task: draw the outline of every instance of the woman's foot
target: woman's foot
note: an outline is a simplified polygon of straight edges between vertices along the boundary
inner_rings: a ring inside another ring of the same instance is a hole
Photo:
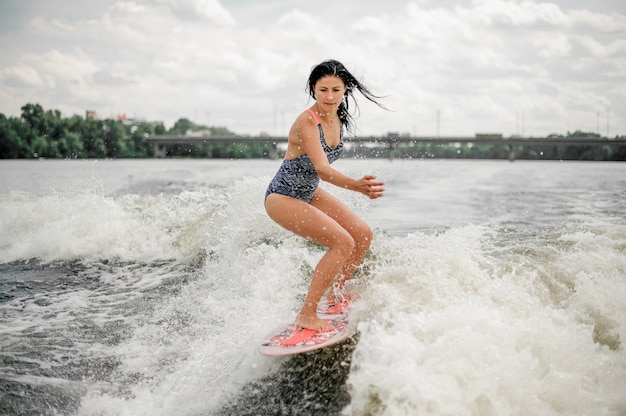
[[[352,302],[352,298],[350,295],[346,294],[341,294],[329,293],[325,300],[325,303],[332,305],[344,303],[350,303]]]
[[[337,315],[342,314],[350,307],[350,303],[347,301],[336,303],[330,303],[326,301],[321,301],[317,308],[317,313],[321,315]]]
[[[295,323],[296,326],[320,332],[325,332],[330,330],[334,327],[330,323],[317,317],[317,315],[311,316],[300,313],[296,318]]]
[[[332,304],[351,303],[354,301],[358,300],[358,294],[351,290],[344,287],[340,289],[333,288],[327,293],[325,301],[328,304]]]

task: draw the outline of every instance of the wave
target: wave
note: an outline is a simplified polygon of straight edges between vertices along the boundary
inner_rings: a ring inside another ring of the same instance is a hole
[[[0,243],[0,260],[7,265],[37,259],[38,264],[80,264],[78,287],[42,292],[5,303],[3,312],[11,324],[6,333],[26,346],[33,321],[58,356],[53,359],[36,350],[38,366],[55,366],[69,350],[81,355],[74,363],[82,371],[68,378],[63,371],[37,373],[37,379],[14,375],[12,380],[21,385],[52,384],[60,396],[74,398],[64,405],[77,415],[264,414],[288,413],[366,415],[444,415],[527,414],[560,415],[622,414],[625,410],[626,360],[623,353],[626,309],[626,227],[613,224],[566,224],[540,228],[495,224],[483,226],[461,225],[431,234],[416,232],[401,237],[377,229],[373,245],[353,284],[362,293],[352,312],[360,336],[333,349],[279,360],[258,355],[257,344],[276,323],[293,320],[306,292],[312,270],[324,251],[282,229],[268,219],[261,205],[267,178],[244,178],[228,188],[181,190],[177,193],[106,195],[95,192],[34,196],[24,193],[6,194],[0,202],[1,228],[9,237]],[[368,209],[357,196],[346,201],[361,212]],[[58,279],[70,281],[65,272]]]
[[[377,269],[376,278],[370,280],[366,294],[357,309],[361,336],[354,353],[348,382],[352,399],[345,414],[456,415],[460,414],[561,415],[619,414],[624,411],[626,403],[620,392],[626,378],[625,373],[614,368],[625,368],[622,351],[626,327],[623,320],[626,307],[622,300],[626,289],[624,247],[625,228],[588,232],[564,229],[550,230],[523,244],[504,243],[499,231],[463,226],[436,237],[415,235],[403,240],[391,240],[378,245],[379,257],[386,259],[384,266]]]
[[[156,195],[145,195],[131,194],[117,197],[107,196],[97,192],[55,193],[42,196],[15,192],[0,196],[0,227],[5,237],[0,244],[0,262],[4,263],[34,259],[46,263],[58,261],[70,261],[95,262],[105,259],[112,261],[150,261],[162,259],[184,259],[196,253],[202,241],[202,233],[207,231],[204,227],[224,201],[224,194],[217,189],[183,192],[177,195],[160,194]]]

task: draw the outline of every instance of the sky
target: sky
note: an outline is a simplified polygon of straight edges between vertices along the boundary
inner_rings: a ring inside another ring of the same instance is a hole
[[[313,103],[304,90],[312,67],[329,58],[339,60],[381,99],[388,112],[357,95],[356,122],[358,136],[379,135],[393,132],[415,136],[471,136],[477,133],[501,133],[505,135],[542,136],[583,130],[609,136],[626,135],[626,0],[556,0],[544,2],[532,0],[390,0],[378,1],[348,0],[97,0],[1,0],[0,5],[0,114],[19,117],[23,104],[38,103],[45,109],[60,110],[64,118],[93,109],[100,118],[114,118],[123,113],[130,118],[163,122],[168,129],[181,117],[203,125],[225,127],[238,134],[286,136],[292,121]]]

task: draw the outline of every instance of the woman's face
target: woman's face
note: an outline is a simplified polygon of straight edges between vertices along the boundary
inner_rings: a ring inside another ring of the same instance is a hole
[[[320,111],[328,113],[335,113],[341,102],[346,91],[346,87],[343,81],[338,76],[326,76],[319,79],[315,85],[314,91],[318,107],[319,107]]]

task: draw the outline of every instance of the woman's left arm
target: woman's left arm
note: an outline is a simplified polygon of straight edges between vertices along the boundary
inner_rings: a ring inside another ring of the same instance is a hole
[[[384,195],[384,182],[377,181],[375,175],[366,175],[359,179],[355,179],[343,174],[331,166],[319,140],[319,131],[317,126],[312,127],[308,125],[302,126],[298,130],[301,145],[304,151],[309,157],[321,180],[332,184],[339,187],[359,192],[367,196],[371,199],[375,199]]]

